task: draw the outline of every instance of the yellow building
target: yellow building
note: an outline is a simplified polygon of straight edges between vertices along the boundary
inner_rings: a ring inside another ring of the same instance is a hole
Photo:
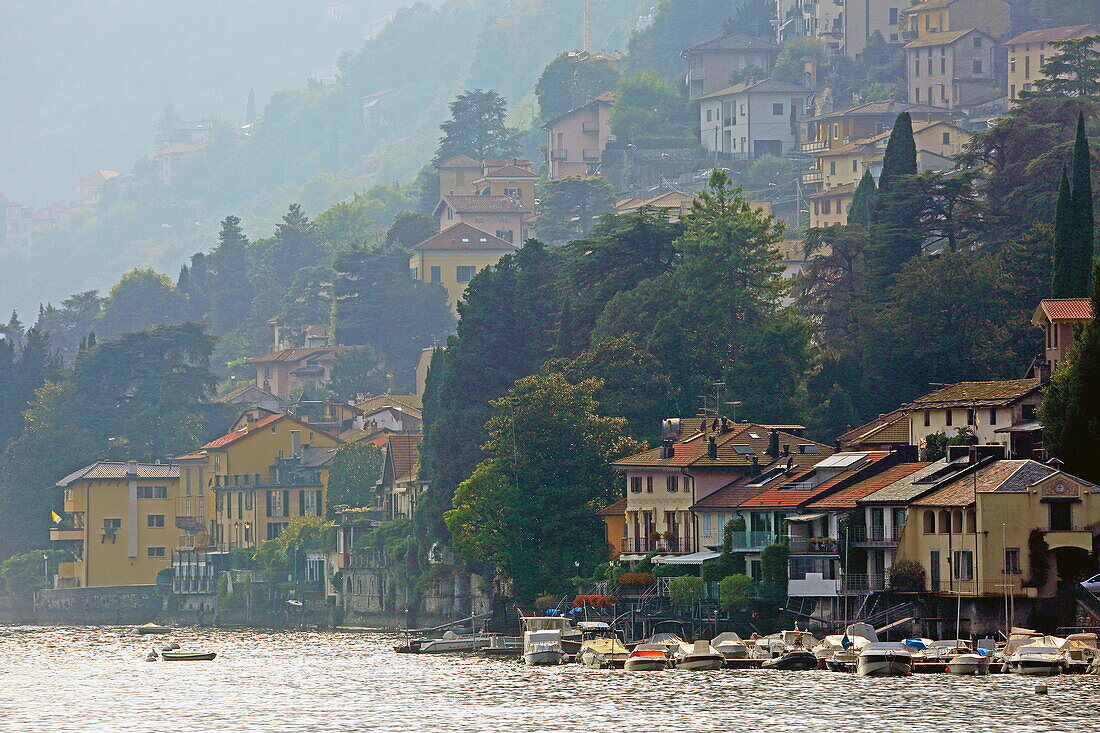
[[[533,211],[535,207],[535,186],[538,176],[526,168],[511,163],[495,168],[489,169],[484,175],[473,182],[476,194],[487,196],[508,196],[520,202],[526,209]]]
[[[1021,92],[1032,91],[1036,83],[1045,78],[1041,70],[1049,58],[1058,52],[1057,48],[1051,45],[1054,42],[1100,35],[1100,27],[1092,25],[1077,25],[1073,26],[1028,31],[1011,39],[1004,44],[1008,52],[1008,97],[1010,104],[1015,104]],[[1093,47],[1100,51],[1100,41]]]
[[[243,547],[254,547],[263,541],[275,538],[296,516],[323,516],[326,506],[329,463],[341,441],[313,425],[286,414],[256,416],[252,421],[239,424],[235,430],[208,443],[195,452],[176,458],[182,478],[180,524],[192,529],[181,541],[181,549],[216,548],[223,551]]]
[[[463,298],[468,282],[481,270],[495,265],[503,256],[517,251],[519,247],[467,224],[461,223],[448,228],[413,247],[410,262],[412,278],[442,285],[447,291],[449,302],[453,310]]]
[[[73,561],[60,563],[53,585],[58,588],[156,584],[157,572],[169,567],[178,536],[176,508],[180,487],[178,466],[157,463],[97,462],[70,474],[57,483],[64,493],[64,515],[58,527],[51,530],[50,538],[56,548],[70,551]]]
[[[997,39],[1001,39],[1008,33],[1011,23],[1011,6],[1003,0],[924,0],[902,11],[903,23],[909,38],[921,38],[931,34],[975,28]]]
[[[1051,598],[1094,572],[1088,560],[1093,547],[1093,529],[1100,521],[1100,488],[1053,467],[1030,460],[1006,460],[994,458],[971,459],[971,467],[942,482],[928,480],[929,491],[910,503],[897,557],[919,562],[925,572],[925,590],[952,599],[961,594],[971,610],[963,618],[964,634],[982,630],[972,626],[985,598],[986,622],[1003,609],[1004,597]]]

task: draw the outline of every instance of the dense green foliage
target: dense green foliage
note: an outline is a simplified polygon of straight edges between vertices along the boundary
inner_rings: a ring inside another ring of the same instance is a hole
[[[382,475],[384,454],[381,448],[369,442],[360,442],[340,446],[336,452],[329,470],[328,491],[327,498],[330,514],[333,508],[341,505],[354,508],[372,505],[375,498],[375,488]]]
[[[614,91],[619,75],[617,64],[608,58],[583,56],[563,52],[545,67],[534,89],[538,101],[540,117],[547,121],[559,117],[604,93]]]
[[[538,185],[538,197],[540,202],[537,232],[540,239],[550,245],[557,245],[584,237],[602,216],[610,212],[615,201],[615,191],[605,178],[598,176],[592,177],[570,176],[561,179],[540,181]]]
[[[734,574],[723,578],[720,582],[719,591],[719,604],[725,610],[744,610],[754,598],[756,593],[756,583],[754,579],[744,574]]]
[[[670,601],[676,605],[689,605],[697,603],[703,600],[705,596],[704,582],[700,577],[688,575],[672,578],[668,585]]]

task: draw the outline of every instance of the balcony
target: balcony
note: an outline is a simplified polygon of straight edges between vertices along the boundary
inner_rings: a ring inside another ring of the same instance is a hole
[[[822,170],[812,170],[802,174],[801,181],[804,185],[816,185],[824,183],[824,175]]]
[[[837,545],[836,540],[829,538],[808,538],[792,537],[789,541],[789,550],[791,554],[830,555],[837,555]]]
[[[753,552],[757,552],[778,541],[775,533],[768,531],[736,531],[731,533],[731,551]],[[716,544],[721,544],[723,539],[720,535]]]
[[[78,529],[72,528],[50,528],[50,540],[60,542],[83,542],[85,533],[83,528]]]
[[[568,150],[563,148],[553,149],[550,152],[551,160],[568,160]]]
[[[691,538],[660,539],[656,540],[636,537],[626,537],[622,539],[621,546],[623,553],[632,553],[647,554],[652,552],[672,554],[687,554],[695,551],[694,544]]]
[[[800,147],[802,153],[813,154],[824,152],[829,149],[827,140],[814,140],[816,141],[803,142]]]
[[[582,123],[582,132],[594,134],[600,132],[600,125],[596,122],[590,121],[586,121]]]
[[[181,550],[190,550],[207,549],[213,546],[210,540],[209,534],[204,531],[199,533],[178,536],[177,548]]]
[[[849,530],[849,541],[853,547],[896,547],[899,541],[897,536],[888,536],[885,527],[879,526],[871,527],[854,527]],[[900,536],[900,528],[896,528],[895,534]]]
[[[585,161],[599,161],[601,157],[601,152],[597,149],[584,149],[582,154]]]
[[[1044,539],[1051,550],[1061,548],[1078,548],[1092,553],[1092,531],[1074,528],[1071,529],[1052,529],[1044,531]]]
[[[197,532],[205,529],[206,525],[203,517],[199,516],[193,516],[177,515],[175,522],[176,528],[185,531]]]
[[[882,591],[886,589],[886,579],[884,574],[847,574],[838,582],[840,590],[843,594],[852,595],[867,594],[878,591]]]

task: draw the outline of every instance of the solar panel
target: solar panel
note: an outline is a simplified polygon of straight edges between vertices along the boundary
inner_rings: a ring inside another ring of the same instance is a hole
[[[750,445],[734,444],[736,445],[731,446],[738,455],[753,455],[756,453]]]

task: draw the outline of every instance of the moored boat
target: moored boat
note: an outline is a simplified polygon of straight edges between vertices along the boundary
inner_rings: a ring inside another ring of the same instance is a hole
[[[460,635],[452,631],[448,631],[438,638],[426,638],[410,640],[406,645],[394,647],[395,651],[403,653],[461,653],[478,651],[492,643],[492,637],[485,635]]]
[[[619,640],[617,636],[608,624],[601,622],[581,622],[577,625],[582,634],[581,648],[577,656],[578,661],[588,667],[604,669],[611,668],[623,668],[630,652]]]
[[[1067,661],[1063,652],[1058,647],[1034,644],[1020,646],[1011,654],[1007,656],[1006,665],[1011,673],[1032,676],[1051,676],[1060,674],[1066,669]]]
[[[761,667],[765,669],[771,669],[793,671],[803,671],[815,669],[819,666],[819,661],[813,652],[805,649],[789,649],[780,656],[769,659],[763,661]]]
[[[903,644],[899,642],[870,642],[861,649],[857,655],[856,670],[860,675],[880,677],[887,676],[905,676],[911,674],[913,661],[913,652]]]
[[[563,664],[566,660],[567,656],[562,647],[560,630],[554,629],[533,631],[525,631],[523,637],[523,657],[525,664],[532,666],[545,666]]]
[[[678,648],[673,651],[672,663],[675,668],[696,671],[721,669],[725,663],[725,657],[718,650],[714,648],[708,640],[698,640],[691,644],[685,643],[680,644]]]
[[[724,632],[715,637],[711,641],[711,645],[720,652],[727,661],[748,659],[749,653],[748,647],[738,634],[734,632]]]
[[[624,663],[624,668],[628,671],[645,671],[664,670],[668,665],[668,657],[666,649],[662,646],[639,645],[630,653]]]
[[[992,658],[979,652],[967,652],[956,654],[950,658],[945,668],[949,674],[964,676],[969,675],[983,675],[988,674]]]
[[[170,633],[173,629],[170,627],[156,624],[151,622],[135,627],[134,632],[140,635],[157,634],[165,634]]]
[[[200,652],[178,651],[162,651],[159,656],[165,661],[207,661],[214,660],[217,656],[215,652]]]

